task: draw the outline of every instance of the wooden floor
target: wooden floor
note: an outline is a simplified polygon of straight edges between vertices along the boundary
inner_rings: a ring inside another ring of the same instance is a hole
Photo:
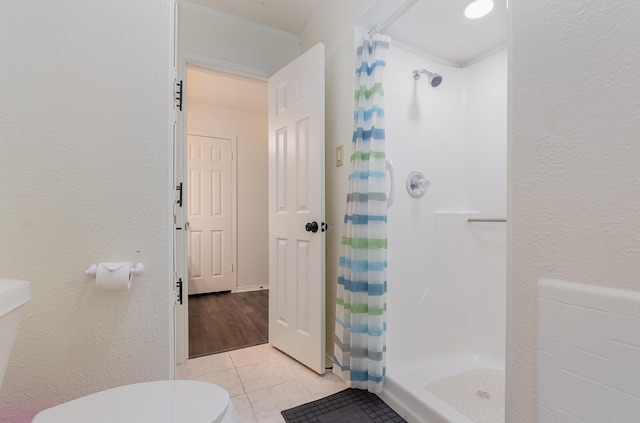
[[[220,293],[189,296],[189,357],[192,358],[246,347],[261,344],[268,342],[268,290],[255,291],[236,293]]]

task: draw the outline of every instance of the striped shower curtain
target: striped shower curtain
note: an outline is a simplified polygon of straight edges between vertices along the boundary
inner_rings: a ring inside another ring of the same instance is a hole
[[[357,49],[355,77],[355,104],[353,142],[346,209],[342,234],[337,293],[334,359],[334,372],[348,382],[351,387],[368,390],[375,393],[381,392],[386,368],[385,362],[386,348],[386,307],[387,231],[384,110],[382,80],[390,38],[384,35],[374,33],[365,37]]]

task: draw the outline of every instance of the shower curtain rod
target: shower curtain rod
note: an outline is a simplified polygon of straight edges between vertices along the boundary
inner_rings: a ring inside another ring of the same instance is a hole
[[[375,25],[370,29],[369,33],[374,32],[382,33],[390,26],[394,23],[409,10],[420,0],[404,0],[403,2],[392,14],[379,24]]]

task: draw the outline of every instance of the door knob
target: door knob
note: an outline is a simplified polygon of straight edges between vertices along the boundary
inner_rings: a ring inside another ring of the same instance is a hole
[[[314,222],[306,223],[305,228],[306,231],[316,233],[318,229],[318,225],[317,222],[313,221]]]

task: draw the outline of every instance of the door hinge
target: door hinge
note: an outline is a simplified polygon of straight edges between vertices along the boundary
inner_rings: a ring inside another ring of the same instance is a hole
[[[176,283],[176,290],[177,288],[176,297],[176,302],[180,304],[181,306],[183,303],[183,282],[181,278],[180,277]]]
[[[176,187],[177,192],[178,190],[177,197],[175,203],[179,205],[179,207],[182,207],[183,203],[183,184],[181,181]]]
[[[176,106],[178,110],[182,111],[183,97],[183,81],[181,80],[177,82],[176,83],[176,90],[175,94]]]

